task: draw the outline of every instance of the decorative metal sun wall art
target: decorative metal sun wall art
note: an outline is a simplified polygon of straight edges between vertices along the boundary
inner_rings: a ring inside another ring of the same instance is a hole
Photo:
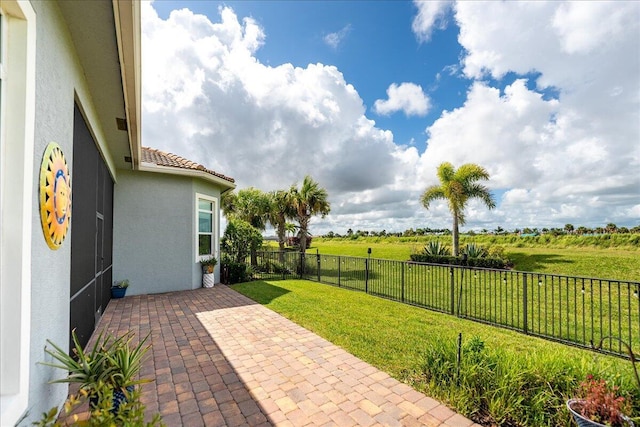
[[[43,231],[46,242],[51,249],[56,250],[61,246],[68,232],[71,214],[71,184],[69,170],[67,163],[61,148],[56,142],[50,142],[46,149],[43,158],[40,171],[40,212]]]

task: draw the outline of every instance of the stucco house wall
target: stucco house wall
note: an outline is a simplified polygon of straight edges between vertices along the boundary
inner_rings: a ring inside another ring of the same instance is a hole
[[[92,283],[71,295],[73,273],[72,254],[83,246],[70,244],[82,234],[79,220],[74,235],[73,206],[90,206],[110,199],[110,192],[103,199],[74,195],[74,160],[79,170],[91,170],[94,164],[74,158],[74,148],[92,146],[97,169],[114,181],[113,279],[130,279],[132,285],[128,295],[193,289],[201,286],[201,271],[197,254],[197,194],[215,200],[215,251],[219,255],[219,201],[221,192],[236,188],[233,179],[177,156],[148,149],[144,153],[153,152],[152,160],[141,161],[143,154],[140,137],[140,4],[129,0],[59,1],[2,0],[3,55],[0,178],[0,377],[0,426],[28,426],[53,407],[60,407],[68,392],[68,385],[48,383],[65,375],[62,370],[44,366],[38,363],[54,361],[44,351],[47,339],[64,348],[68,346],[73,307],[81,305],[77,296]],[[40,168],[46,147],[51,141],[59,144],[65,156],[71,179],[71,225],[63,243],[54,251],[45,241],[40,218]],[[100,271],[100,245],[96,244],[96,255],[80,265]],[[75,140],[74,121],[86,123],[86,138]],[[106,214],[95,224],[103,224],[104,234],[110,233]],[[94,328],[94,312],[88,321],[80,323]],[[78,190],[87,181],[78,176]],[[87,237],[95,238],[93,230],[87,230]],[[108,246],[110,239],[96,241]]]
[[[73,114],[75,98],[81,107],[88,110],[93,109],[92,100],[67,27],[56,3],[46,2],[31,2],[37,16],[36,85],[35,125],[34,132],[33,185],[31,217],[32,227],[31,282],[31,314],[29,404],[27,415],[19,425],[30,425],[32,420],[38,418],[42,411],[58,405],[68,392],[65,384],[51,385],[48,381],[65,374],[60,370],[53,370],[36,363],[49,359],[43,350],[47,338],[57,343],[68,342],[70,291],[69,287],[71,247],[70,240],[72,229],[59,249],[54,251],[48,247],[43,236],[39,206],[39,178],[42,156],[49,141],[57,142],[61,147],[71,168],[73,161]],[[100,123],[88,122],[95,127],[102,127]]]
[[[2,0],[3,23],[2,130],[0,219],[2,223],[0,259],[2,316],[0,340],[2,352],[0,410],[0,426],[29,426],[45,412],[62,404],[68,392],[68,385],[48,383],[65,375],[62,370],[43,366],[38,362],[53,361],[44,351],[47,339],[65,347],[69,344],[70,312],[71,241],[73,233],[73,220],[62,246],[53,251],[45,242],[40,217],[40,168],[45,149],[51,141],[60,145],[69,168],[73,195],[74,108],[78,106],[104,161],[115,179],[112,147],[128,148],[131,134],[116,129],[115,118],[124,116],[122,81],[126,78],[120,73],[115,21],[125,22],[136,6],[109,1],[77,3],[73,2]],[[91,24],[83,26],[82,20],[100,22],[100,29],[90,28],[93,38],[89,40],[77,31],[85,31]],[[101,57],[111,68],[100,65],[87,66],[94,60],[91,55]],[[114,17],[116,9],[124,13],[118,18]],[[139,120],[132,110],[132,124]],[[104,39],[105,31],[112,37]]]
[[[201,288],[202,274],[196,255],[196,193],[204,194],[218,199],[220,192],[219,187],[196,178],[141,171],[119,171],[114,200],[114,280],[129,279],[130,285],[126,295],[157,293]],[[216,281],[219,281],[219,271],[216,271]]]
[[[31,226],[30,258],[29,303],[25,311],[29,321],[2,325],[4,346],[5,328],[16,328],[23,339],[29,340],[26,351],[19,355],[21,362],[15,369],[28,372],[28,386],[20,385],[15,391],[2,395],[2,425],[29,425],[45,411],[61,404],[67,393],[67,386],[63,384],[48,384],[50,380],[61,377],[65,373],[37,364],[42,361],[51,361],[44,351],[46,339],[66,345],[69,335],[70,264],[71,250],[70,239],[72,227],[67,235],[65,241],[58,250],[51,250],[45,242],[41,224],[39,204],[39,176],[43,153],[50,142],[57,142],[63,150],[73,178],[73,146],[74,106],[76,102],[87,115],[87,122],[94,132],[95,139],[104,144],[102,129],[105,125],[96,113],[96,106],[66,22],[57,2],[34,1],[21,6],[33,10],[35,15],[31,21],[34,30],[30,36],[35,36],[35,79],[25,84],[35,86],[35,99],[27,101],[27,108],[34,108],[34,121],[26,126],[33,126],[33,149],[28,155],[32,164],[30,182],[31,190],[25,214],[30,218]],[[3,282],[3,292],[11,285]],[[2,6],[11,7],[8,1]],[[12,105],[5,108],[16,108]]]

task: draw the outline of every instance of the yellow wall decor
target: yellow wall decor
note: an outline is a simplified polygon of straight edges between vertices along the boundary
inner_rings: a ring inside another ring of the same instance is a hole
[[[68,232],[71,214],[71,184],[68,166],[61,148],[56,142],[50,142],[44,153],[40,171],[40,211],[43,230],[46,242],[51,249],[56,250],[61,246]]]

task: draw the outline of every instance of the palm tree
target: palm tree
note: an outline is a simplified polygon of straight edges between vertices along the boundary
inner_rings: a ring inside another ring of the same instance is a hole
[[[449,208],[453,216],[453,228],[452,232],[453,240],[453,255],[458,257],[459,251],[459,233],[458,226],[465,224],[464,210],[469,199],[472,198],[480,198],[490,210],[497,206],[492,195],[487,187],[476,182],[489,179],[489,173],[482,167],[471,163],[462,165],[456,170],[452,164],[448,162],[444,162],[438,167],[437,174],[440,181],[440,185],[434,185],[427,188],[421,196],[421,202],[427,210],[433,200],[442,199],[447,200]]]
[[[237,194],[233,192],[226,193],[222,198],[221,207],[226,218],[237,218],[247,222],[260,231],[265,231],[267,220],[269,219],[270,205],[270,200],[269,195],[253,187],[240,190]]]
[[[269,219],[271,204],[269,195],[253,187],[240,190],[237,194],[233,192],[227,193],[222,197],[221,206],[224,214],[229,220],[234,219],[239,219],[248,223],[257,230],[258,234],[265,230],[267,221]],[[253,266],[257,265],[257,257],[256,248],[252,246],[251,253],[251,263]]]
[[[330,204],[327,191],[323,188],[308,175],[304,179],[300,190],[294,185],[290,190],[292,205],[296,211],[295,218],[299,224],[300,247],[302,252],[306,251],[307,245],[308,229],[309,221],[312,216],[319,215],[323,218],[330,212]]]
[[[269,221],[276,230],[278,238],[279,247],[280,251],[284,251],[287,228],[288,224],[287,219],[293,219],[296,213],[291,202],[291,195],[289,192],[282,190],[277,190],[270,193],[269,194],[271,204],[269,214]]]

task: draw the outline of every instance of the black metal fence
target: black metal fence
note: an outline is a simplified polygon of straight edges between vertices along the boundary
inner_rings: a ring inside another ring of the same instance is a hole
[[[627,343],[634,349],[640,348],[640,282],[611,280],[539,273],[454,266],[357,257],[288,252],[257,252],[257,265],[253,266],[255,278],[267,280],[301,278],[359,291],[400,302],[519,331],[527,334],[590,349],[605,337],[614,337],[603,342],[602,352],[628,357],[627,350],[620,340]]]

